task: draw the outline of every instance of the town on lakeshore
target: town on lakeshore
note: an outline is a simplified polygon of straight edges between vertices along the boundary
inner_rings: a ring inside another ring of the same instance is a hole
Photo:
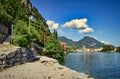
[[[59,42],[60,40],[61,44],[64,48],[64,50],[74,52],[80,52],[87,53],[91,52],[89,53],[102,52],[119,52],[120,47],[116,47],[112,45],[102,43],[95,39],[91,37],[85,36],[87,37],[85,37],[82,39],[78,41],[74,41],[65,37],[59,37]]]

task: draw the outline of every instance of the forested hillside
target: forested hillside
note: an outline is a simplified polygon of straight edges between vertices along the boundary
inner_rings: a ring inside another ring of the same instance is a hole
[[[51,34],[49,28],[48,30],[48,25],[47,25],[45,20],[34,6],[33,7],[29,0],[0,0],[0,24],[1,24],[5,25],[8,29],[8,35],[12,34],[11,33],[11,26],[13,23],[14,27],[14,33],[15,37],[13,41],[16,44],[22,40],[17,40],[20,39],[25,39],[21,41],[26,41],[31,42],[33,41],[38,43],[42,45],[44,44],[44,40],[46,40]],[[31,40],[27,41],[31,38],[33,39]],[[26,33],[23,32],[27,31],[26,32]],[[20,30],[22,31],[17,31]]]
[[[60,62],[62,62],[64,59],[64,50],[59,41],[58,40],[58,36],[57,31],[54,30],[54,33],[52,34],[49,29],[47,24],[46,23],[45,19],[44,19],[35,7],[33,7],[29,0],[0,0],[0,26],[2,30],[0,30],[0,39],[5,36],[12,37],[12,44],[16,45],[17,46],[30,48],[32,45],[32,44],[36,45],[33,47],[38,50],[40,50],[40,54],[48,56],[56,59]],[[8,32],[4,32],[3,30],[5,29],[9,31]],[[13,26],[13,31],[12,29]]]

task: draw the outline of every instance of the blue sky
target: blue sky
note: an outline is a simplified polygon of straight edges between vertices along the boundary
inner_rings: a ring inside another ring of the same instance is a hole
[[[83,38],[85,36],[90,36],[95,38],[98,40],[103,42],[112,44],[116,46],[120,46],[120,19],[120,0],[30,0],[34,6],[38,9],[39,13],[44,17],[47,23],[50,27],[51,31],[54,29],[57,29],[59,36],[65,36],[68,38],[75,40],[79,40]]]

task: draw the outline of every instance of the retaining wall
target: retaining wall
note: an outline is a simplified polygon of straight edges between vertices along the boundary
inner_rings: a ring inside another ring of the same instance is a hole
[[[5,54],[0,52],[0,69],[3,68],[9,67],[22,64],[25,63],[29,61],[33,61],[34,57],[35,59],[34,51],[33,53],[30,49],[24,48],[16,48],[18,49],[13,52],[9,52],[11,53]]]

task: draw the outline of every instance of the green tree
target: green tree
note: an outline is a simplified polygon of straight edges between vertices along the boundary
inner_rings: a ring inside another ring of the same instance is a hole
[[[46,45],[45,49],[46,47],[46,51],[45,55],[47,55],[49,57],[55,58],[56,59],[60,62],[64,60],[64,49],[60,44],[58,40],[56,40],[51,36],[49,40],[47,40],[45,47]]]
[[[28,47],[32,41],[31,36],[32,38],[32,35],[29,30],[26,23],[24,21],[20,20],[18,20],[15,25],[14,28],[15,26],[14,31],[14,33],[13,44],[24,47]]]
[[[117,47],[116,52],[120,52],[120,47]]]
[[[28,27],[26,23],[22,20],[18,20],[15,24],[14,28],[15,26],[14,30],[14,34],[17,35],[24,35],[28,33]]]
[[[30,40],[26,38],[28,38],[28,36],[26,35],[16,35],[13,40],[13,43],[18,46],[27,47],[29,47],[29,44]]]
[[[66,47],[66,51],[67,53],[71,52],[72,48],[73,47],[68,46]]]
[[[5,8],[4,10],[4,5],[0,3],[0,23],[2,23],[8,26],[10,25],[11,22],[12,24],[13,17],[7,13],[6,12]]]
[[[58,40],[58,34],[56,30],[54,30],[53,34],[53,38],[56,40]]]
[[[16,45],[24,47],[28,47],[32,42],[41,42],[41,38],[40,40],[41,36],[37,29],[34,29],[36,28],[32,26],[28,27],[26,23],[22,20],[18,20],[15,25],[14,32],[14,36],[13,43]]]
[[[104,45],[102,50],[100,51],[103,52],[109,52],[113,51],[115,47],[112,45]]]
[[[9,35],[11,32],[11,24],[12,24],[16,25],[14,27],[14,35],[15,33],[14,37],[13,42],[15,45],[24,46],[30,46],[28,45],[32,42],[35,42],[39,44],[40,45],[44,45],[44,40],[46,41],[49,37],[51,34],[49,28],[48,30],[48,25],[47,25],[45,20],[38,11],[35,7],[32,7],[27,6],[23,3],[20,2],[23,0],[0,0],[0,23],[8,27]],[[28,23],[29,21],[27,15],[29,14],[33,14],[31,15],[35,16],[36,21],[32,21],[31,19],[30,27],[28,27]],[[28,0],[28,3],[32,6],[32,3],[31,5],[30,0]],[[24,42],[24,44],[20,44],[22,43]],[[21,39],[24,38],[23,40]]]
[[[37,29],[34,28],[36,27],[30,26],[28,29],[29,34],[28,32],[29,36],[30,35],[33,42],[41,42],[41,39],[39,38],[42,38],[41,35]]]

